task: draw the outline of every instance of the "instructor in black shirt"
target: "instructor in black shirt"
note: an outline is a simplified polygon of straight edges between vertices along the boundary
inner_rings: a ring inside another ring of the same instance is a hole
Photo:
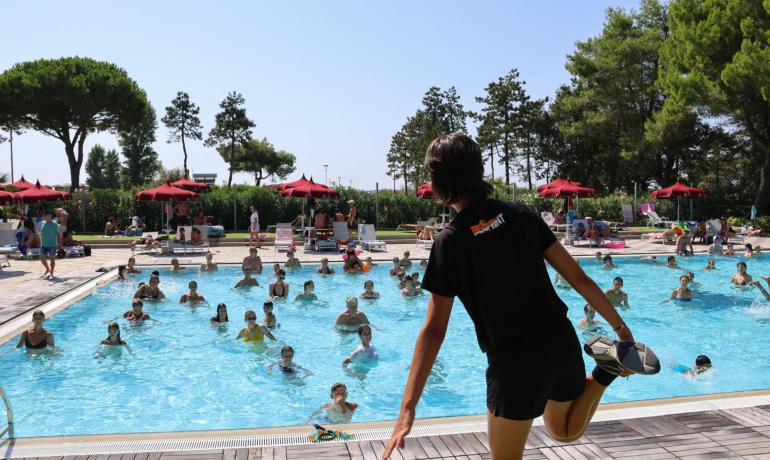
[[[453,206],[458,215],[435,239],[422,285],[423,289],[431,292],[425,322],[418,336],[398,420],[382,458],[388,458],[395,447],[402,448],[415,418],[415,409],[445,335],[454,298],[459,297],[473,321],[479,346],[488,358],[487,381],[488,435],[493,458],[520,458],[534,418],[544,414],[546,426],[554,440],[565,442],[575,440],[583,434],[605,389],[618,375],[655,374],[660,368],[654,353],[642,344],[634,342],[633,335],[604,294],[562,246],[541,218],[525,205],[489,199],[493,188],[483,180],[483,161],[478,145],[465,134],[441,135],[432,142],[425,157],[425,166],[430,174],[434,193],[443,204]],[[583,347],[597,362],[597,366],[587,378],[577,334],[566,315],[567,307],[557,295],[549,279],[544,259],[560,273],[612,326],[621,341],[595,336]]]

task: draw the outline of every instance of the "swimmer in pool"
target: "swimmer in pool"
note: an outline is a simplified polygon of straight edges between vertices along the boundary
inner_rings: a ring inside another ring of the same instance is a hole
[[[321,259],[321,265],[316,269],[316,273],[324,275],[327,275],[334,274],[334,269],[329,266],[329,262],[328,258],[325,257]]]
[[[681,267],[677,265],[676,258],[675,256],[669,256],[667,259],[667,263],[666,265],[668,268],[681,269]]]
[[[392,260],[393,264],[393,266],[389,271],[389,275],[392,276],[396,276],[400,273],[403,273],[404,271],[400,264],[400,261],[398,257],[394,257]]]
[[[181,266],[177,258],[173,258],[171,261],[171,265],[172,265],[171,271],[178,271],[186,269],[186,267]]]
[[[306,280],[303,285],[303,292],[299,294],[295,297],[295,301],[313,301],[318,299],[317,295],[314,292],[314,282],[311,280]]]
[[[126,269],[127,273],[132,274],[140,273],[141,271],[137,268],[135,266],[136,262],[134,257],[129,257]]]
[[[117,279],[120,281],[126,281],[126,266],[124,265],[119,265],[118,268]]]
[[[615,277],[613,281],[613,287],[605,292],[606,296],[612,305],[616,307],[621,307],[628,308],[628,295],[622,289],[624,282],[621,277]]]
[[[401,286],[402,286],[402,294],[407,297],[417,296],[419,293],[418,289],[414,285],[411,275],[405,275],[403,278]]]
[[[669,300],[680,301],[688,301],[692,300],[692,291],[688,288],[689,279],[687,275],[683,275],[679,279],[680,283],[679,287],[673,290],[670,296]]]
[[[110,322],[108,326],[108,337],[101,341],[101,345],[105,345],[126,346],[126,348],[130,350],[127,343],[121,339],[120,332],[120,328],[118,324],[114,322]]]
[[[367,299],[378,299],[380,296],[379,292],[373,290],[374,288],[374,282],[371,280],[366,280],[364,283],[364,291],[361,295],[362,298]]]
[[[737,273],[732,276],[730,283],[736,286],[746,286],[753,281],[753,277],[746,272],[747,266],[745,262],[742,261],[737,263]]]
[[[687,285],[697,288],[701,287],[700,283],[698,283],[695,279],[695,274],[692,272],[687,272],[686,275],[687,276],[689,281]]]
[[[275,263],[273,266],[274,272],[274,276],[277,278],[279,274],[282,270],[280,265],[279,263]]]
[[[734,248],[733,243],[728,243],[727,248],[724,249],[723,255],[726,256],[736,256],[736,254]]]
[[[355,252],[355,248],[350,246],[346,249],[344,258],[343,271],[346,273],[355,273],[363,270],[363,264],[360,259]]]
[[[424,269],[427,268],[428,263],[427,259],[424,259],[420,261],[420,267]]]
[[[241,339],[245,342],[263,342],[265,337],[267,337],[274,341],[275,338],[267,327],[262,326],[257,323],[257,318],[256,313],[252,310],[246,310],[244,318],[247,324],[247,326],[241,329],[236,338],[236,340]]]
[[[415,288],[420,292],[421,292],[421,283],[419,277],[419,272],[413,272],[411,276],[412,276],[412,282]]]
[[[24,346],[28,349],[42,349],[48,347],[53,347],[55,344],[53,334],[43,327],[43,323],[45,320],[45,313],[41,310],[36,310],[32,316],[33,327],[22,332],[20,339],[16,347],[17,348]]]
[[[277,326],[277,319],[273,311],[274,309],[274,305],[272,301],[265,301],[263,304],[263,312],[265,316],[262,325],[268,328],[272,329]]]
[[[124,318],[129,321],[142,321],[151,319],[149,314],[143,311],[143,303],[139,298],[135,298],[132,303],[132,309],[125,312],[123,315]]]
[[[213,259],[213,255],[211,252],[207,252],[205,258],[206,256],[206,262],[200,266],[200,271],[205,272],[209,272],[218,271],[218,265],[212,261]]]
[[[370,324],[368,317],[362,312],[358,310],[358,301],[356,297],[348,297],[346,301],[346,310],[338,315],[335,324],[336,327],[348,330],[357,330],[361,325]]]
[[[708,248],[708,255],[711,256],[723,255],[724,251],[722,244],[722,239],[718,237],[715,237],[712,242],[712,243]]]
[[[364,265],[370,268],[377,266],[378,264],[374,262],[373,261],[371,256],[367,256],[364,262]]]
[[[293,249],[292,250],[287,251],[287,259],[284,266],[284,270],[290,270],[297,269],[301,268],[301,264],[299,260],[295,257]]]
[[[599,263],[603,263],[603,258],[602,253],[601,251],[597,251],[595,254],[595,261]]]
[[[295,354],[294,349],[290,346],[284,346],[281,350],[281,360],[273,362],[267,367],[268,373],[272,373],[273,367],[277,365],[282,372],[286,374],[294,374],[300,371],[304,372],[305,377],[313,374],[310,371],[300,366],[293,362],[294,354]]]
[[[609,254],[608,254],[603,257],[603,264],[602,268],[604,269],[608,269],[617,268],[617,265],[613,263],[612,258]]]
[[[261,259],[258,255],[258,249],[255,247],[251,247],[249,250],[249,255],[242,260],[242,269],[250,268],[252,271],[252,273],[261,274],[263,268]]]
[[[759,246],[753,247],[750,243],[746,243],[745,246],[746,251],[745,249],[744,257],[748,258],[760,256],[762,248]]]
[[[356,403],[347,402],[347,387],[342,383],[334,383],[331,388],[331,397],[334,403],[325,403],[308,417],[308,422],[315,416],[325,411],[327,420],[332,423],[347,423],[351,421],[354,413],[358,406]]]
[[[715,259],[709,259],[706,266],[705,265],[704,270],[715,270],[716,268],[716,263]]]
[[[647,256],[642,256],[640,259],[641,262],[646,263],[657,263],[657,260],[656,256],[650,255],[645,255]]]
[[[399,261],[399,265],[404,268],[412,266],[412,262],[409,257],[410,257],[410,252],[406,250],[403,254],[403,256]]]
[[[353,362],[363,362],[376,360],[378,357],[375,347],[371,345],[372,335],[372,329],[367,325],[363,325],[358,329],[358,333],[361,343],[343,362],[343,365],[347,365]]]
[[[211,323],[222,323],[229,322],[228,314],[226,304],[222,303],[218,303],[216,311],[216,316],[211,317],[210,320]]]
[[[276,281],[269,285],[268,294],[271,298],[276,299],[284,299],[288,297],[289,293],[289,287],[288,283],[284,281],[286,274],[285,270],[279,270]]]
[[[591,305],[587,304],[584,307],[584,319],[579,322],[578,326],[580,329],[589,330],[595,329],[602,322],[595,319],[596,311]]]
[[[686,374],[692,376],[696,376],[705,372],[709,371],[713,369],[711,361],[709,357],[705,355],[699,355],[696,359],[694,368],[687,371],[686,370]]]
[[[198,285],[196,281],[192,280],[188,283],[189,293],[182,295],[180,299],[180,303],[184,303],[191,302],[191,303],[204,302],[206,298],[197,292]]]
[[[766,300],[770,301],[770,294],[761,284],[759,280],[754,280],[749,283],[749,284],[754,286],[758,288],[765,298]],[[770,287],[770,276],[763,276],[762,279],[763,279],[767,282],[768,286],[769,289]]]
[[[237,289],[246,287],[259,286],[259,284],[257,280],[251,276],[252,272],[250,268],[243,268],[244,278],[237,282],[237,283],[233,288]]]
[[[159,288],[160,280],[159,276],[156,274],[152,274],[149,280],[148,284],[140,284],[140,286],[133,296],[135,298],[162,299],[166,298],[164,294]]]

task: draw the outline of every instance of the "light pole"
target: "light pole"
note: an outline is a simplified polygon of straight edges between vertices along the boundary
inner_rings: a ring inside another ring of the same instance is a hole
[[[324,184],[327,185],[328,185],[328,164],[324,164],[325,172],[325,180]]]

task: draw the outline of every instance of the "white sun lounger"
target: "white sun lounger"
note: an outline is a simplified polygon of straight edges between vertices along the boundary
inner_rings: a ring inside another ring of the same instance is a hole
[[[373,224],[359,224],[359,240],[362,247],[369,251],[373,251],[377,249],[386,250],[386,245],[385,241],[379,240],[376,239],[376,231]]]
[[[277,224],[276,233],[274,244],[276,251],[288,251],[293,245],[293,230],[290,224]]]

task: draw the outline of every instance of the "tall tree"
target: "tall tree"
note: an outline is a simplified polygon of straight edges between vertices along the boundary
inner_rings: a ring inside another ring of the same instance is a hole
[[[86,181],[87,185],[92,188],[103,188],[104,180],[104,166],[106,150],[100,144],[95,144],[89,151],[87,160],[85,166],[86,173],[88,177]]]
[[[38,131],[63,141],[70,169],[71,191],[79,186],[81,168],[84,158],[83,150],[86,138],[91,133],[109,130],[123,131],[135,124],[149,105],[145,92],[121,69],[113,64],[80,57],[43,59],[15,64],[12,68],[0,74],[0,125],[15,124],[21,127]]]
[[[121,169],[121,185],[125,188],[145,184],[154,180],[158,173],[160,166],[158,155],[152,146],[156,139],[157,120],[155,110],[149,105],[143,115],[142,119],[130,130],[121,133],[119,140],[121,148],[121,153],[124,158],[123,165]]]
[[[296,159],[293,154],[283,151],[276,151],[273,145],[265,138],[261,140],[251,139],[237,147],[233,162],[233,167],[235,171],[249,172],[254,174],[256,186],[260,186],[262,180],[265,180],[272,176],[283,179],[296,170],[295,165]],[[220,153],[225,159],[230,153],[226,151],[220,151]]]
[[[216,114],[215,119],[215,126],[210,131],[208,137],[205,142],[205,145],[217,148],[218,151],[226,151],[228,154],[225,160],[229,166],[228,188],[231,186],[233,173],[234,172],[233,165],[237,146],[245,142],[251,138],[252,132],[251,128],[256,127],[255,123],[246,116],[246,110],[243,106],[245,102],[244,98],[240,93],[234,92],[230,92],[220,104],[222,111]]]
[[[169,136],[168,143],[177,142],[181,142],[183,149],[184,157],[183,168],[185,175],[189,174],[187,163],[186,138],[197,140],[202,140],[202,126],[198,116],[199,110],[196,104],[190,102],[189,95],[185,92],[179,91],[176,97],[172,100],[171,105],[165,108],[166,114],[161,120],[169,130]]]
[[[756,165],[761,172],[753,203],[760,214],[770,215],[770,40],[770,2],[759,0],[711,0],[695,1],[673,0],[670,4],[670,36],[661,53],[661,72],[664,88],[674,104],[692,105],[714,117],[726,117],[745,133],[762,155],[760,165]]]

